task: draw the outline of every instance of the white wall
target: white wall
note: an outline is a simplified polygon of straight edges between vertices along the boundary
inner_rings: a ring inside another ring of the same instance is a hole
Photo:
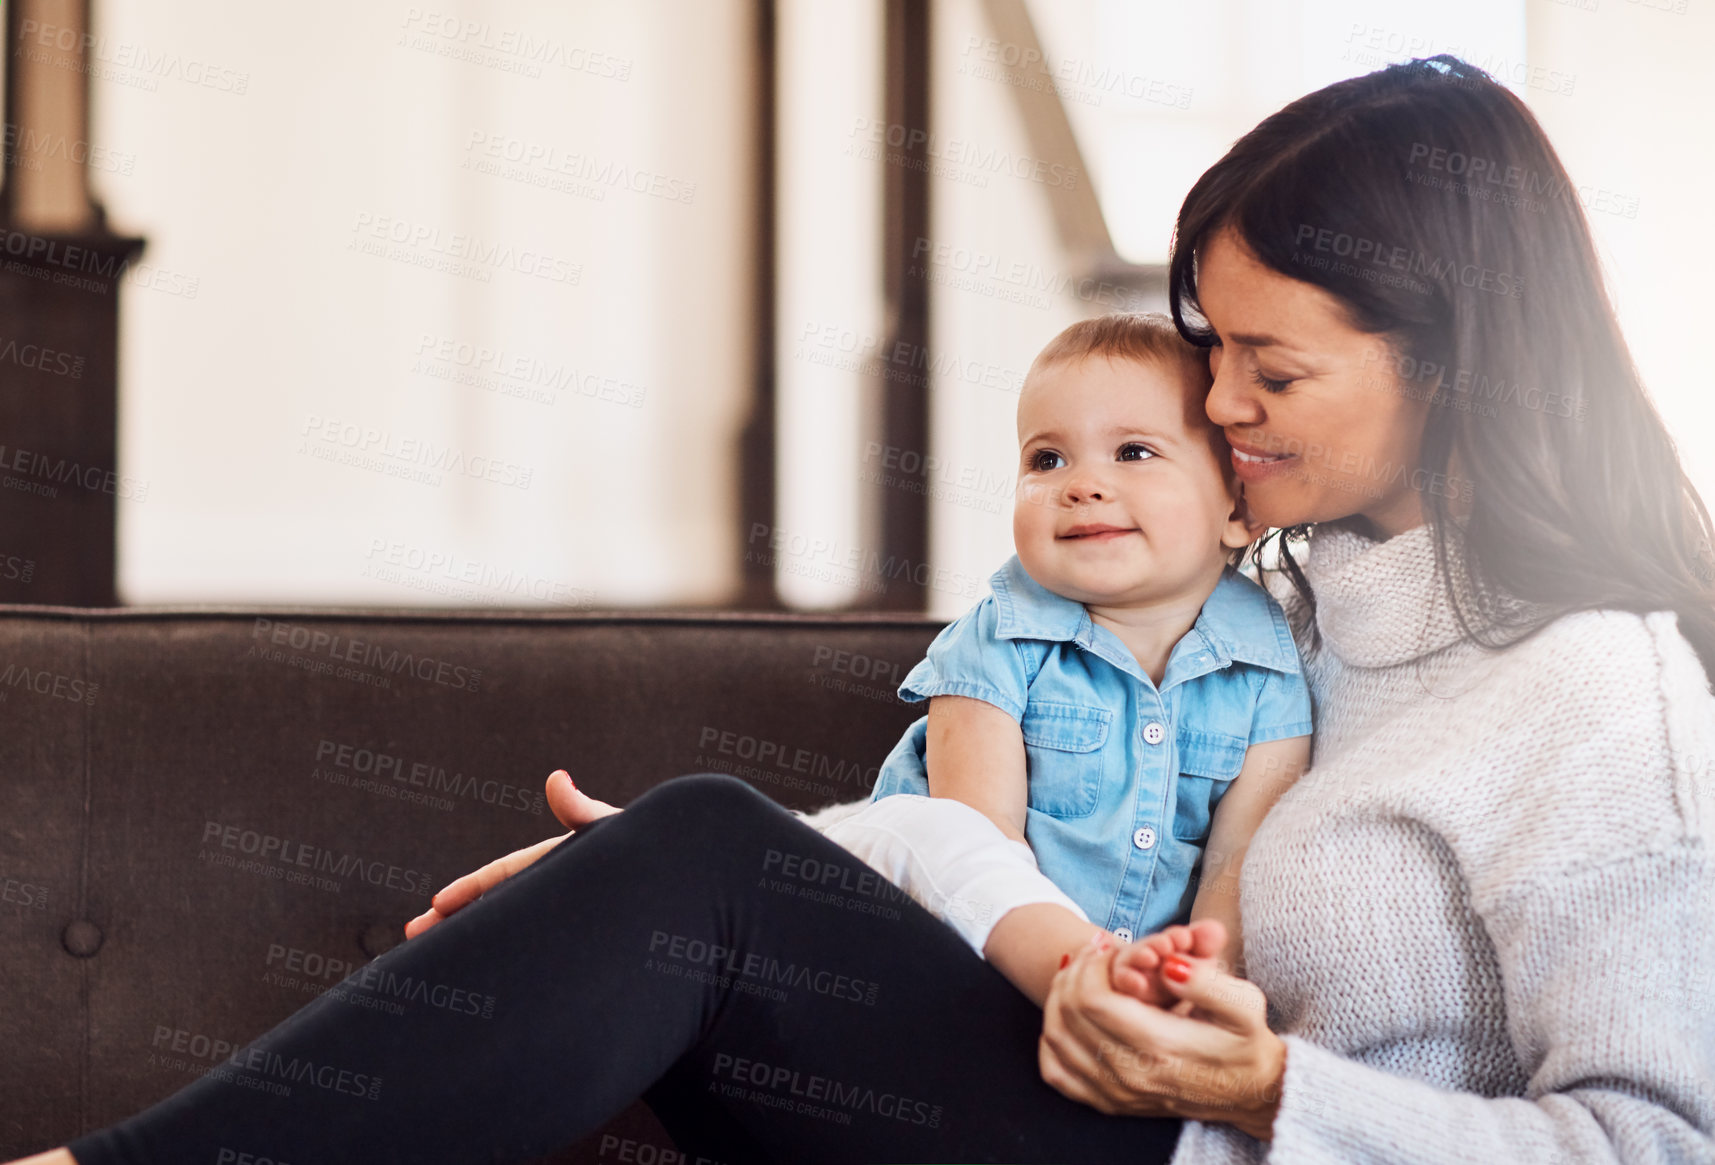
[[[95,175],[116,227],[148,236],[147,262],[195,282],[195,298],[134,284],[124,288],[120,464],[150,485],[144,503],[121,506],[120,587],[125,602],[636,603],[718,601],[736,583],[734,441],[748,384],[748,5],[739,0],[629,0],[624,5],[452,0],[355,6],[318,0],[288,10],[177,0],[170,3],[98,5],[93,138],[133,156],[132,172]],[[425,484],[396,477],[422,442],[484,460]],[[347,450],[316,417],[399,453],[374,470],[317,458]],[[504,256],[448,274],[462,240],[478,238]],[[415,239],[386,251],[389,224]]]
[[[1577,77],[1571,96],[1530,101],[1581,192],[1620,319],[1645,383],[1677,441],[1681,455],[1706,503],[1715,508],[1715,447],[1706,437],[1715,425],[1715,374],[1700,341],[1708,335],[1715,267],[1715,239],[1710,230],[1710,192],[1715,189],[1715,105],[1709,61],[1715,42],[1715,9],[1697,0],[1600,0],[1596,9],[1546,0],[1533,0],[1529,9],[1532,55]]]
[[[798,607],[837,608],[865,597],[850,553],[874,542],[875,518],[864,455],[876,426],[879,407],[876,372],[886,344],[881,262],[882,170],[868,139],[883,118],[882,65],[883,12],[879,0],[781,0],[777,35],[780,152],[778,156],[777,521],[769,532],[745,531],[747,553],[763,552],[775,562],[778,587],[785,602]]]

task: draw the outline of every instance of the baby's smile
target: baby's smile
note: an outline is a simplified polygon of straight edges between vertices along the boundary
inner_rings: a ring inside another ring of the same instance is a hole
[[[1110,542],[1128,535],[1142,532],[1136,527],[1126,527],[1103,523],[1086,523],[1073,526],[1056,536],[1058,540],[1071,540],[1087,542]]]

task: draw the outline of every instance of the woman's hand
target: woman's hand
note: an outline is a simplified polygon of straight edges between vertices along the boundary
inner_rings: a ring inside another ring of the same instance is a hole
[[[1163,980],[1190,1014],[1177,1014],[1150,1005],[1111,987],[1112,965],[1120,948],[1097,937],[1054,977],[1044,1009],[1044,1028],[1039,1043],[1039,1066],[1044,1080],[1061,1093],[1110,1115],[1165,1116],[1229,1123],[1260,1140],[1270,1140],[1285,1066],[1286,1046],[1266,1025],[1266,1001],[1257,986],[1218,970],[1211,961],[1174,955],[1163,961]]]
[[[480,897],[491,888],[529,866],[585,824],[623,810],[605,802],[594,799],[579,791],[565,770],[556,770],[546,781],[546,799],[555,817],[571,831],[508,854],[452,882],[432,897],[432,908],[406,923],[405,938],[413,938]]]

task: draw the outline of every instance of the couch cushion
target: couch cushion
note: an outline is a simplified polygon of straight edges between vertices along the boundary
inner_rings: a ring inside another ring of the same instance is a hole
[[[934,620],[881,616],[647,615],[122,609],[110,612],[0,606],[0,969],[7,987],[0,1069],[0,1157],[35,1150],[123,1117],[169,1093],[400,938],[400,929],[446,881],[502,853],[561,831],[540,797],[547,772],[564,766],[590,795],[623,805],[659,781],[688,771],[729,771],[791,808],[810,808],[865,795],[881,760],[920,709],[892,695],[941,624]],[[644,1109],[614,1126],[668,1148]],[[593,1139],[563,1160],[615,1159]]]

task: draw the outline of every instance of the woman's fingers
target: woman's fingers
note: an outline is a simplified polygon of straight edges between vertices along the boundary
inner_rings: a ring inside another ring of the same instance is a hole
[[[1070,1025],[1079,1014],[1083,995],[1079,984],[1085,976],[1111,974],[1111,955],[1087,945],[1074,956],[1073,962],[1055,978],[1044,1006],[1044,1026],[1039,1042],[1039,1071],[1044,1081],[1070,1099],[1086,1104],[1106,1114],[1117,1116],[1118,1112],[1102,1087],[1102,1070],[1093,1047],[1071,1030]]]
[[[502,857],[450,883],[432,898],[432,908],[406,923],[405,934],[408,939],[424,932],[540,858],[545,853],[567,838],[569,834],[550,838]],[[546,784],[546,799],[556,818],[573,831],[596,820],[622,811],[620,807],[592,798],[576,788],[568,772],[562,769],[550,774]]]
[[[1115,989],[1146,1000],[1153,999],[1157,990],[1148,976],[1134,967],[1116,962],[1113,968],[1113,985]]]
[[[571,835],[567,834],[551,838],[503,856],[455,880],[432,897],[432,908],[408,923],[405,930],[407,938],[414,937],[479,898],[491,888],[532,864],[547,852]]]
[[[443,916],[431,908],[407,922],[404,929],[404,933],[407,940],[414,938],[442,920]]]
[[[1150,1083],[1159,1072],[1162,1060],[1150,1027],[1152,1020],[1181,1024],[1159,1008],[1105,988],[1113,953],[1085,948],[1063,974],[1064,988],[1057,980],[1046,1007],[1043,1034],[1039,1044],[1039,1067],[1045,1081],[1063,1094],[1110,1115],[1169,1115],[1162,1094]],[[1105,1024],[1096,1020],[1106,1014]]]
[[[1225,925],[1219,919],[1206,918],[1191,923],[1188,929],[1191,935],[1189,953],[1199,958],[1211,958],[1217,956],[1225,949],[1228,937]]]
[[[546,795],[549,806],[558,820],[570,829],[574,830],[602,817],[621,812],[621,808],[591,797],[579,790],[566,770],[560,769],[553,772],[547,779]]]
[[[1113,988],[1149,1003],[1166,1006],[1174,1002],[1173,998],[1163,991],[1156,982],[1160,960],[1156,953],[1135,943],[1116,952],[1111,968]]]
[[[1083,1051],[1079,1044],[1050,1040],[1046,1028],[1039,1042],[1039,1072],[1044,1082],[1069,1099],[1082,1103],[1108,1115],[1122,1115],[1105,1094],[1098,1091],[1093,1085],[1099,1070],[1077,1061]],[[1070,1062],[1065,1058],[1069,1050],[1074,1058]]]
[[[1255,984],[1223,972],[1208,960],[1179,958],[1167,961],[1163,966],[1162,979],[1168,990],[1181,1001],[1191,1003],[1198,1018],[1242,1036],[1248,1036],[1266,1025],[1266,998]]]
[[[1178,999],[1163,989],[1160,983],[1160,970],[1164,956],[1149,940],[1143,940],[1122,947],[1116,952],[1112,966],[1112,984],[1114,989],[1156,1006],[1170,1008],[1176,1005]]]
[[[1100,1053],[1100,1059],[1115,1066],[1106,1074],[1114,1083],[1114,1095],[1122,1096],[1153,1067],[1166,1060],[1207,1052],[1210,1035],[1224,1045],[1232,1040],[1227,1022],[1210,1029],[1215,1017],[1203,1015],[1200,1001],[1224,990],[1219,987],[1199,992],[1197,998],[1189,998],[1164,971],[1184,958],[1170,955],[1162,970],[1151,977],[1167,989],[1159,1006],[1153,1006],[1117,992],[1099,990],[1099,983],[1086,987],[1082,978],[1072,974],[1080,967],[1076,961],[1067,968],[1070,992],[1059,1024],[1064,1036]],[[1201,966],[1205,975],[1229,979],[1207,962]],[[1261,1000],[1261,991],[1245,981],[1232,980]]]
[[[1082,966],[1077,959],[1067,968],[1069,990],[1060,1019],[1060,1027],[1065,1035],[1090,1049],[1092,1055],[1101,1047],[1115,1042],[1125,1022],[1112,1014],[1116,1009],[1125,1012],[1128,1019],[1134,1018],[1133,1013],[1159,1014],[1159,1009],[1129,996],[1102,989],[1111,972],[1103,974],[1108,956],[1095,951]],[[1170,1006],[1176,997],[1167,995],[1160,1006]]]
[[[1116,953],[1084,948],[1053,981],[1045,1007],[1038,1066],[1044,1081],[1064,1095],[1111,1115],[1173,1115],[1223,1119],[1258,1074],[1257,1066],[1265,1057],[1264,1042],[1281,1043],[1266,1027],[1266,999],[1255,985],[1222,972],[1212,960],[1170,954],[1157,974],[1170,1002],[1154,1007],[1112,987]]]
[[[434,907],[444,916],[448,915],[480,897],[490,889],[532,864],[544,854],[562,842],[570,834],[547,839],[503,856],[455,880],[435,895],[432,900]]]

